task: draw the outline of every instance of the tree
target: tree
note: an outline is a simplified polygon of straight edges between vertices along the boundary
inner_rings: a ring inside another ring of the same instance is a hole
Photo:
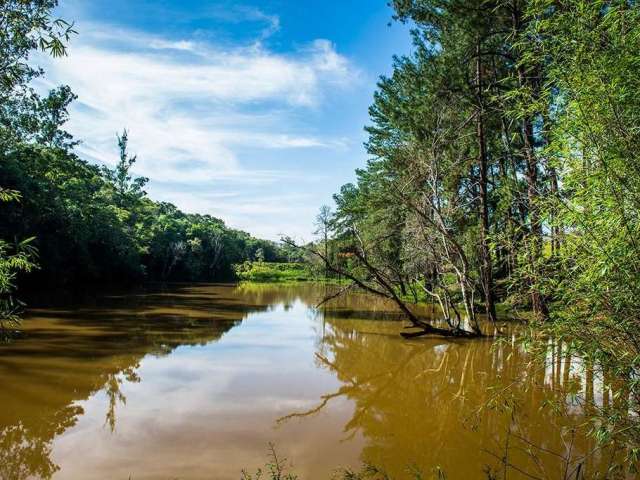
[[[42,70],[34,68],[29,62],[29,57],[33,51],[40,50],[55,57],[66,55],[66,44],[75,32],[73,25],[60,18],[54,19],[50,14],[57,4],[57,0],[0,0],[0,87],[0,149],[4,151],[11,148],[16,141],[33,140],[33,135],[38,135],[37,127],[41,122],[60,125],[64,120],[53,118],[45,119],[42,115],[46,111],[63,113],[65,109],[69,92],[63,88],[51,94],[48,99],[43,100],[28,83],[33,79],[43,74]],[[54,140],[52,128],[42,128],[49,141],[61,141],[65,136],[62,131]]]
[[[33,239],[28,238],[11,247],[6,241],[0,240],[0,338],[6,340],[11,334],[13,329],[19,325],[19,314],[23,304],[14,298],[15,282],[18,273],[28,273],[37,267],[34,261],[37,252],[31,244]],[[0,188],[0,202],[20,201],[20,194],[15,191]]]
[[[567,341],[568,348],[601,368],[604,383],[616,377],[630,393],[605,415],[599,415],[600,435],[617,436],[636,446],[640,440],[640,425],[628,413],[640,408],[640,392],[636,387],[640,353],[638,349],[638,244],[640,199],[638,144],[638,103],[640,7],[634,2],[612,0],[552,2],[545,0],[394,0],[397,20],[414,22],[414,54],[395,59],[392,76],[380,80],[370,112],[367,166],[356,171],[357,183],[345,185],[336,196],[335,233],[331,245],[338,254],[330,265],[361,289],[394,300],[420,333],[464,334],[477,332],[476,298],[482,299],[488,319],[495,319],[495,300],[532,311],[543,331]],[[445,332],[431,330],[428,320],[417,318],[410,307],[419,297],[404,294],[418,291],[438,304],[449,329]],[[328,255],[316,247],[315,254],[327,260]]]
[[[0,0],[0,13],[2,20],[0,24],[0,51],[2,55],[0,59],[0,83],[3,87],[3,91],[7,92],[16,87],[22,85],[35,76],[41,73],[30,65],[27,60],[31,52],[37,49],[50,54],[54,57],[66,56],[66,43],[75,32],[72,25],[62,19],[51,19],[51,12],[58,4],[58,0]]]
[[[640,355],[640,304],[638,292],[640,277],[638,234],[640,230],[640,178],[638,146],[640,139],[640,101],[635,93],[640,87],[640,65],[637,58],[640,45],[640,10],[636,2],[574,0],[549,7],[546,2],[534,1],[528,5],[527,16],[541,19],[529,27],[528,36],[540,39],[540,47],[529,52],[538,62],[545,61],[547,80],[544,93],[552,103],[553,120],[548,132],[549,141],[543,152],[559,178],[556,193],[540,203],[540,212],[562,239],[539,282],[546,296],[555,300],[548,329],[553,336],[568,340],[570,351],[597,365],[601,381],[609,385],[615,377],[628,393],[602,411],[598,419],[609,440],[629,442],[635,447],[640,443],[640,424],[635,415],[628,415],[640,409],[640,390],[636,381]]]
[[[122,134],[117,136],[119,151],[119,160],[113,170],[103,166],[103,173],[107,180],[113,184],[116,204],[121,208],[126,209],[130,209],[135,208],[146,194],[144,187],[148,182],[148,178],[144,177],[132,177],[131,169],[137,160],[137,156],[130,156],[128,152],[128,131],[125,129]]]
[[[65,43],[74,32],[72,26],[61,19],[52,20],[49,13],[58,3],[54,0],[36,0],[30,1],[0,0],[0,161],[4,162],[7,152],[11,151],[17,142],[25,139],[19,135],[37,115],[29,115],[29,109],[36,110],[35,105],[40,107],[40,114],[47,112],[57,112],[59,116],[43,120],[42,124],[50,128],[41,128],[51,142],[61,144],[66,135],[52,133],[51,125],[59,125],[66,110],[67,91],[52,93],[44,103],[27,85],[30,80],[42,73],[27,62],[32,50],[39,49],[56,57],[66,54]],[[33,238],[29,237],[19,241],[14,240],[14,245],[0,238],[0,335],[5,336],[8,330],[17,324],[21,303],[14,298],[16,276],[22,272],[27,273],[35,269],[35,260],[36,251],[32,244]],[[21,199],[21,193],[0,183],[0,203],[17,202]]]
[[[326,205],[322,205],[316,217],[315,224],[316,229],[314,233],[320,236],[324,247],[324,255],[326,259],[330,259],[329,252],[329,235],[331,231],[332,217],[333,215],[330,207]],[[329,269],[326,264],[324,270],[325,279],[327,279],[329,271]]]

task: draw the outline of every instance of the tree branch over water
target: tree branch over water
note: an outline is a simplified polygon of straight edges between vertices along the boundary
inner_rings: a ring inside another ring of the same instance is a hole
[[[369,261],[365,252],[364,246],[351,252],[360,261],[372,278],[374,286],[366,279],[360,278],[349,270],[337,265],[321,252],[313,248],[299,245],[289,238],[283,238],[283,242],[291,247],[302,250],[322,260],[327,269],[350,280],[352,283],[336,292],[325,297],[318,305],[322,305],[357,286],[368,293],[391,300],[402,312],[413,327],[421,330],[417,332],[403,332],[401,335],[407,338],[429,335],[437,335],[447,337],[475,337],[480,336],[480,332],[473,332],[459,328],[446,329],[437,327],[418,317],[398,294],[394,286],[384,274]]]

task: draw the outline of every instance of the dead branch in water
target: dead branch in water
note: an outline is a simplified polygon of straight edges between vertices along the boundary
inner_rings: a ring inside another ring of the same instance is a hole
[[[416,332],[404,332],[400,334],[405,338],[414,338],[429,335],[435,335],[445,337],[472,338],[482,336],[482,332],[466,330],[458,326],[454,328],[442,328],[436,327],[418,317],[398,295],[391,281],[384,274],[374,267],[368,259],[364,249],[353,251],[354,255],[374,278],[375,286],[370,285],[347,270],[333,263],[321,252],[309,247],[298,245],[290,239],[286,238],[282,241],[292,247],[304,251],[321,259],[324,263],[327,269],[350,280],[352,283],[335,293],[328,296],[317,305],[322,305],[331,300],[338,297],[356,286],[367,292],[380,297],[386,298],[394,302],[414,327],[420,330]]]

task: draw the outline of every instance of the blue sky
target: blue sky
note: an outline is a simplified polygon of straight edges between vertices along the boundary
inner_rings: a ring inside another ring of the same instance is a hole
[[[264,238],[278,239],[282,233],[310,240],[315,213],[342,185],[354,178],[353,170],[366,162],[364,127],[378,75],[389,73],[393,54],[407,53],[411,45],[407,26],[391,21],[392,12],[385,0],[269,0],[244,2],[179,0],[61,0],[59,15],[75,22],[79,35],[72,39],[67,59],[37,59],[47,72],[46,85],[69,84],[79,97],[72,110],[68,129],[83,142],[77,149],[84,158],[97,163],[113,164],[117,160],[116,133],[126,127],[130,133],[131,151],[138,155],[137,173],[150,178],[149,193],[154,200],[170,201],[187,212],[209,213],[221,218],[229,225]]]

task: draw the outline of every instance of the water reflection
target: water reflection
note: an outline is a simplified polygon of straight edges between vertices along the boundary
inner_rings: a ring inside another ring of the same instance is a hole
[[[0,405],[0,479],[181,478],[237,478],[240,469],[257,467],[263,460],[267,444],[272,441],[294,464],[294,470],[306,479],[327,478],[334,468],[368,462],[385,468],[392,475],[403,479],[412,465],[428,473],[439,464],[450,478],[480,478],[484,468],[503,469],[507,441],[507,462],[542,478],[565,467],[558,454],[573,458],[566,468],[575,468],[580,457],[595,448],[584,429],[575,427],[583,421],[581,405],[567,401],[565,386],[589,391],[575,363],[553,349],[551,371],[543,365],[534,366],[511,342],[471,341],[403,340],[398,335],[403,326],[393,305],[355,293],[313,310],[324,293],[319,286],[284,287],[246,284],[239,286],[181,286],[126,295],[104,296],[73,308],[43,308],[30,311],[24,338],[0,348]],[[604,451],[585,461],[583,466],[593,470],[606,460]],[[569,408],[539,408],[554,401]],[[524,388],[506,389],[515,380]],[[515,471],[508,478],[519,478]]]
[[[25,322],[27,335],[16,342],[0,347],[0,376],[4,385],[0,395],[0,427],[0,478],[15,480],[30,478],[49,478],[60,469],[50,459],[52,439],[74,425],[85,410],[77,402],[88,398],[103,389],[109,398],[109,407],[105,415],[105,422],[113,433],[116,427],[116,410],[118,403],[126,405],[126,398],[119,387],[123,381],[140,382],[136,372],[140,359],[149,354],[157,356],[167,355],[179,345],[202,345],[218,339],[249,313],[264,308],[258,303],[216,302],[216,295],[207,290],[178,288],[169,292],[156,291],[124,296],[109,296],[98,298],[93,305],[85,305],[72,310],[52,309],[34,309]]]
[[[544,474],[539,470],[558,472],[562,462],[555,455],[565,453],[566,447],[561,431],[577,424],[579,419],[560,416],[550,408],[537,408],[558,395],[544,383],[544,369],[522,370],[527,361],[519,349],[503,344],[491,351],[486,341],[447,342],[434,339],[416,342],[402,340],[392,333],[384,334],[375,322],[333,320],[328,314],[329,324],[324,337],[325,352],[318,355],[319,362],[338,376],[343,386],[333,394],[325,396],[323,402],[337,395],[344,395],[355,403],[355,413],[345,427],[348,436],[360,431],[367,440],[361,456],[363,461],[383,468],[394,478],[406,477],[407,468],[413,466],[430,474],[438,465],[453,478],[478,478],[487,467],[496,466],[492,453],[502,456],[507,436],[512,435],[509,464],[532,474]],[[574,444],[572,456],[579,457],[595,447],[581,430],[581,439]],[[527,390],[501,388],[515,380]],[[533,456],[526,452],[528,446],[539,447]]]

